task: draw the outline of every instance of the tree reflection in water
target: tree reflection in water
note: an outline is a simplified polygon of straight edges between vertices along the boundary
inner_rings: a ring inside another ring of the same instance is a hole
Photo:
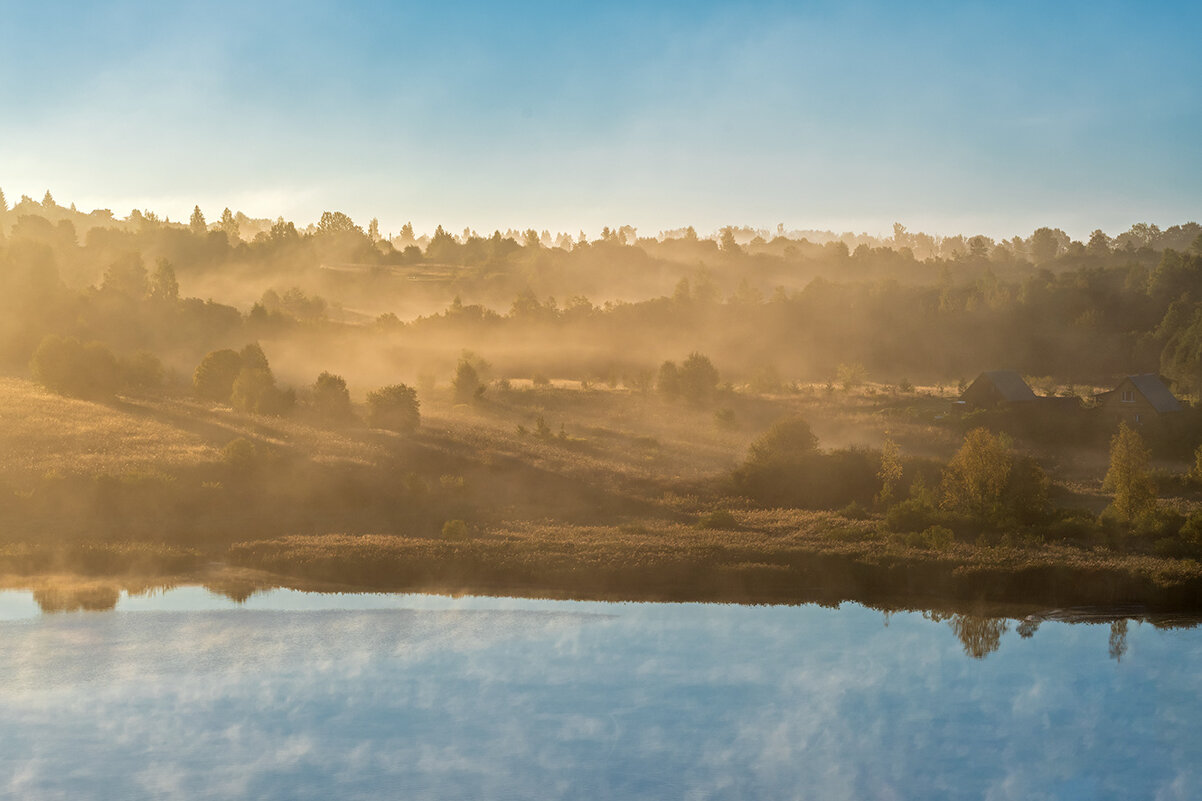
[[[1128,620],[1124,618],[1119,620],[1112,621],[1110,625],[1109,646],[1109,653],[1110,657],[1120,663],[1123,656],[1126,654],[1128,646],[1127,642]]]

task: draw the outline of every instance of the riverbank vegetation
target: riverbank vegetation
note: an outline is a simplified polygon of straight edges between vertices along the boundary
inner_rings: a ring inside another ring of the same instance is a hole
[[[224,214],[220,223],[173,224],[142,211],[123,219],[25,200],[0,212],[0,573],[185,573],[213,561],[329,582],[385,588],[704,600],[785,600],[905,596],[1070,604],[1136,602],[1167,608],[1202,607],[1201,412],[1189,404],[1170,420],[1118,426],[1094,397],[1128,373],[1159,372],[1186,401],[1202,390],[1196,344],[1202,283],[1202,227],[1139,225],[1113,239],[1099,231],[1084,245],[1049,227],[1002,243],[979,237],[932,238],[896,227],[891,238],[728,228],[709,240],[687,230],[647,238],[620,227],[592,240],[538,234],[380,236],[333,212],[309,228]],[[1022,371],[1041,395],[1075,400],[1071,414],[964,408],[956,399],[977,372],[1004,365]]]

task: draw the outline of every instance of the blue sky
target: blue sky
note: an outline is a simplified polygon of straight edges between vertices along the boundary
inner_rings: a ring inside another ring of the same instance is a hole
[[[0,1],[0,185],[11,200],[50,189],[59,200],[126,213],[136,207],[184,217],[197,202],[211,219],[226,205],[250,214],[313,221],[324,209],[341,209],[362,223],[376,215],[387,232],[412,219],[418,229],[543,228],[594,233],[604,225],[634,224],[644,234],[690,224],[705,232],[726,224],[887,232],[894,220],[935,233],[1025,234],[1045,223],[1084,237],[1095,226],[1116,234],[1139,220],[1166,225],[1202,217],[1202,51],[1195,42],[1202,12],[1194,3],[876,3],[440,4],[373,3],[41,4]]]

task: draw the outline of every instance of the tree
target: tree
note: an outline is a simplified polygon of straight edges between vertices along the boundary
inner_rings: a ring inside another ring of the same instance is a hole
[[[350,217],[339,211],[332,212],[327,211],[322,214],[318,224],[318,230],[320,234],[354,233],[363,234],[362,229],[354,223]]]
[[[50,191],[47,189],[42,202],[42,206],[47,209],[51,209],[56,207],[56,203]]]
[[[377,218],[372,218],[369,223],[368,232],[369,237],[373,243],[380,241],[381,237],[379,231],[379,222]]]
[[[1059,254],[1060,244],[1054,231],[1046,226],[1035,230],[1030,241],[1030,253],[1036,264],[1041,264],[1052,260]]]
[[[157,263],[156,270],[150,281],[150,298],[160,301],[173,302],[179,299],[179,287],[172,264],[165,258],[160,258]]]
[[[944,497],[943,507],[968,513],[980,518],[997,517],[1010,476],[1012,460],[1008,443],[1001,437],[984,428],[977,428],[968,432],[961,447],[952,458],[944,472],[942,484]]]
[[[246,344],[239,354],[241,362],[241,366],[245,368],[263,370],[270,373],[270,368],[267,357],[259,344],[257,342]]]
[[[656,389],[664,396],[670,398],[675,398],[680,396],[681,390],[679,371],[676,364],[671,361],[665,361],[660,367],[658,373],[656,383]]]
[[[877,475],[881,482],[881,488],[876,498],[878,505],[886,508],[894,498],[897,486],[903,475],[903,467],[900,456],[900,449],[892,437],[886,434],[881,451],[881,466]]]
[[[707,356],[694,351],[684,361],[680,367],[678,375],[680,394],[687,400],[694,403],[701,403],[711,398],[720,380],[720,375]]]
[[[193,377],[193,388],[198,397],[222,403],[229,402],[234,382],[242,369],[242,359],[237,352],[229,349],[223,349],[208,353],[198,366]]]
[[[1128,523],[1155,508],[1156,496],[1149,472],[1150,451],[1146,448],[1138,432],[1123,422],[1111,440],[1109,468],[1103,481],[1103,489],[1113,493],[1113,501],[1110,508],[1118,519]]]
[[[349,392],[345,380],[340,376],[323,371],[317,378],[312,388],[312,399],[313,409],[316,414],[324,419],[337,421],[345,420],[351,416],[351,408]]]
[[[238,223],[230,209],[226,207],[223,212],[220,219],[220,228],[226,235],[228,241],[232,244],[239,239],[239,227]]]
[[[1111,255],[1111,239],[1100,229],[1095,229],[1091,234],[1086,247],[1088,253],[1093,256],[1103,257]]]
[[[452,382],[456,402],[468,402],[483,395],[484,387],[475,368],[467,358],[459,360],[455,377]]]
[[[149,288],[148,275],[140,253],[130,253],[114,262],[105,271],[100,289],[104,292],[116,294],[135,299],[145,298]]]
[[[0,213],[4,213],[8,211],[9,207],[6,199],[2,189],[0,189]]]
[[[290,409],[294,402],[291,392],[283,392],[277,388],[271,371],[265,367],[243,366],[231,387],[230,402],[236,409],[257,414],[272,415],[282,415]]]
[[[189,227],[192,233],[198,235],[203,235],[207,230],[205,218],[198,205],[196,205],[191,215],[190,220]]]
[[[406,433],[414,431],[418,427],[420,420],[419,410],[420,404],[415,390],[404,384],[398,384],[384,387],[369,393],[366,398],[368,407],[368,424],[374,428],[381,428]]]

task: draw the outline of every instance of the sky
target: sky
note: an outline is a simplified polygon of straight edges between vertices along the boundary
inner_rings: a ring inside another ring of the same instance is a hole
[[[313,222],[326,210],[342,210],[362,225],[375,216],[386,234],[411,220],[418,231],[524,229],[597,233],[602,226],[635,225],[643,236],[691,224],[704,234],[727,224],[888,234],[894,221],[931,233],[1013,236],[1047,224],[1081,238],[1097,227],[1115,235],[1141,220],[1166,226],[1202,218],[1202,49],[1197,46],[1202,4],[1189,2],[931,3],[859,2],[463,3],[347,2],[169,3],[0,0],[0,185],[11,204],[23,194],[127,214],[134,207],[185,219],[196,204],[213,220],[226,206],[253,216]]]

